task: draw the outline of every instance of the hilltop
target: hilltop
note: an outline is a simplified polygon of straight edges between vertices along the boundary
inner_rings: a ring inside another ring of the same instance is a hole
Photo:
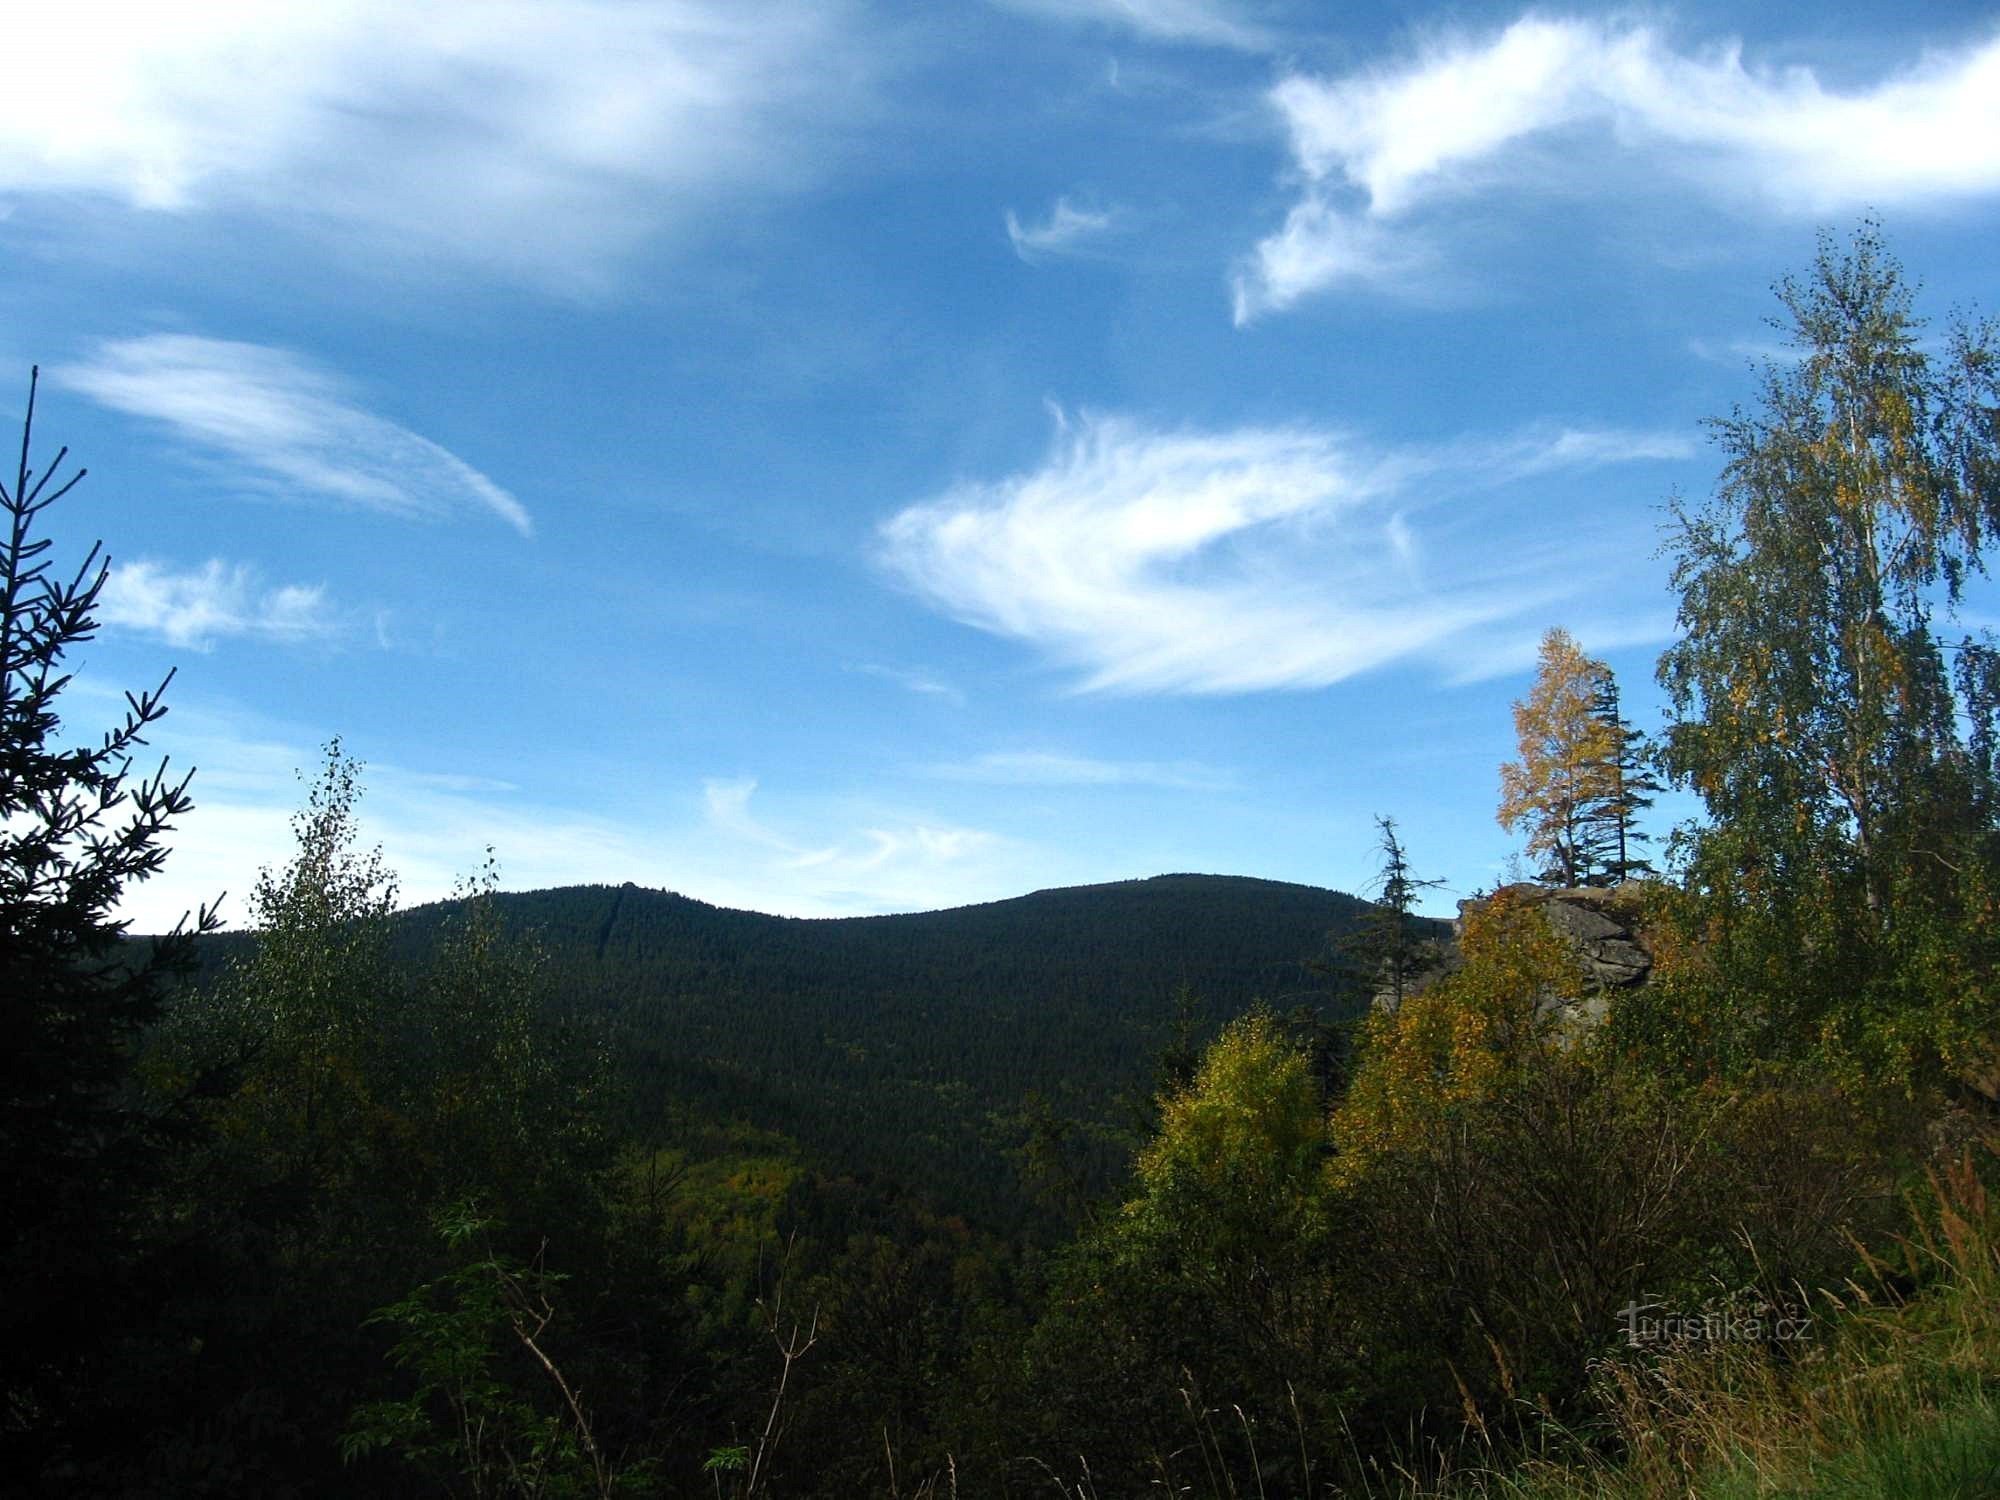
[[[646,1116],[690,1111],[785,1133],[818,1163],[895,1178],[951,1209],[1007,1219],[1020,1213],[1017,1161],[1030,1095],[1085,1127],[1085,1155],[1094,1178],[1122,1170],[1134,1095],[1144,1090],[1169,1029],[1175,990],[1185,983],[1217,1022],[1261,999],[1288,1005],[1327,988],[1306,966],[1367,909],[1360,898],[1307,886],[1240,877],[1184,874],[1042,891],[1007,900],[921,914],[831,919],[784,918],[734,910],[635,886],[570,888],[499,897],[502,919],[544,947],[556,990],[571,1003],[603,1008],[617,1020]],[[424,941],[450,908],[445,904],[406,914],[406,941]]]
[[[809,1163],[872,1174],[917,1190],[940,1207],[1008,1224],[1023,1214],[1019,1162],[1031,1097],[1076,1126],[1079,1167],[1100,1186],[1124,1170],[1137,1106],[1169,1034],[1177,988],[1199,996],[1202,1035],[1260,998],[1284,1009],[1303,1002],[1344,1007],[1312,964],[1369,909],[1363,898],[1317,887],[1238,876],[1174,874],[1037,892],[1006,900],[924,913],[846,918],[792,918],[735,910],[632,884],[580,886],[494,896],[502,925],[541,949],[556,1002],[611,1018],[631,1081],[639,1131],[666,1140],[692,1123],[743,1126],[787,1136]],[[443,901],[398,914],[391,945],[407,960],[427,955],[458,903]],[[211,965],[250,939],[235,934],[212,942]]]

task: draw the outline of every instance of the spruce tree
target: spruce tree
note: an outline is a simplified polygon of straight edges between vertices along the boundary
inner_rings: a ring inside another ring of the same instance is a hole
[[[0,826],[0,1204],[0,1271],[9,1292],[0,1302],[0,1436],[14,1452],[0,1460],[16,1478],[34,1474],[73,1448],[103,1374],[104,1345],[136,1317],[137,1216],[157,1158],[158,1124],[128,1085],[134,1043],[191,957],[193,935],[217,925],[211,909],[147,946],[131,942],[115,910],[125,887],[159,872],[173,822],[190,808],[189,775],[171,775],[164,760],[149,777],[134,776],[131,760],[166,711],[163,695],[172,673],[153,690],[126,697],[126,712],[94,741],[66,733],[60,710],[71,653],[92,638],[109,564],[96,545],[72,574],[55,572],[49,537],[37,534],[44,514],[85,476],[81,469],[63,478],[66,448],[38,473],[31,462],[36,380],[32,378],[12,488],[0,483]]]
[[[1661,784],[1651,769],[1644,736],[1623,717],[1616,677],[1608,668],[1602,672],[1591,698],[1590,714],[1603,729],[1602,795],[1583,812],[1582,848],[1586,867],[1584,883],[1610,885],[1653,873],[1653,866],[1640,854],[1638,846],[1650,842],[1650,836],[1637,825],[1638,814],[1651,807]]]
[[[1420,878],[1413,872],[1394,819],[1385,815],[1376,816],[1380,860],[1373,902],[1354,932],[1340,945],[1344,957],[1354,966],[1370,998],[1385,996],[1393,1007],[1401,1006],[1411,980],[1425,969],[1434,955],[1418,934],[1415,907],[1423,892],[1442,886],[1441,880]]]

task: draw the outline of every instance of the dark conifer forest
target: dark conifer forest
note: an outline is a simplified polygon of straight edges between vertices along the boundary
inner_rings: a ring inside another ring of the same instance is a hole
[[[1160,1054],[1179,1032],[1204,1042],[1225,1019],[1259,1001],[1351,1022],[1362,1008],[1344,952],[1370,910],[1360,897],[1241,877],[1179,875],[1032,895],[949,911],[869,918],[796,920],[718,908],[678,895],[624,885],[489,896],[495,927],[535,954],[552,1008],[587,1017],[613,1035],[631,1130],[670,1145],[676,1122],[690,1116],[775,1130],[816,1163],[879,1176],[923,1195],[939,1208],[1013,1231],[1048,1219],[1020,1170],[1038,1122],[1061,1120],[1071,1133],[1072,1165],[1098,1193],[1124,1177],[1147,1110]],[[399,965],[427,965],[465,914],[463,902],[416,908],[390,918],[384,943]],[[250,936],[220,935],[200,945],[202,972],[215,983],[255,947]],[[1436,940],[1447,924],[1417,918],[1418,940]]]
[[[1992,1495],[2000,1488],[2000,647],[1970,609],[2000,530],[2000,345],[1976,318],[1923,322],[1912,282],[1869,224],[1777,288],[1791,358],[1769,364],[1755,402],[1716,421],[1717,485],[1663,513],[1678,626],[1657,670],[1673,716],[1656,737],[1635,728],[1590,641],[1554,628],[1517,713],[1496,816],[1521,835],[1535,872],[1429,919],[1425,851],[1382,815],[1374,887],[1356,895],[1235,875],[1173,874],[917,914],[815,921],[764,916],[631,885],[502,892],[490,861],[450,901],[406,909],[358,822],[369,775],[336,741],[310,776],[287,861],[246,875],[251,921],[227,934],[203,911],[172,935],[131,934],[116,917],[121,891],[162,867],[201,778],[148,759],[175,683],[142,686],[104,723],[68,676],[99,626],[106,565],[64,522],[73,475],[30,404],[0,552],[0,1386],[0,1489],[35,1496],[1318,1496]],[[1701,810],[1672,829],[1649,813],[1669,787]]]

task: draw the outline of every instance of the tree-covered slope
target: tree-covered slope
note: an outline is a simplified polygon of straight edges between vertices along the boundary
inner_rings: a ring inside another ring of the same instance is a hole
[[[953,1207],[1009,1218],[1018,1210],[1016,1153],[1025,1136],[1025,1101],[1039,1095],[1055,1114],[1109,1132],[1130,1118],[1130,1099],[1147,1084],[1182,984],[1204,999],[1206,1015],[1224,1018],[1259,998],[1287,1006],[1307,998],[1326,1001],[1329,982],[1306,968],[1368,908],[1360,899],[1317,888],[1238,877],[1174,875],[1053,891],[940,912],[847,919],[791,919],[718,908],[682,896],[625,885],[577,887],[497,897],[502,920],[538,939],[559,997],[613,1017],[634,1068],[636,1103],[649,1119],[730,1117],[788,1133],[825,1167],[883,1172]],[[413,955],[431,944],[449,903],[404,913],[398,939]]]

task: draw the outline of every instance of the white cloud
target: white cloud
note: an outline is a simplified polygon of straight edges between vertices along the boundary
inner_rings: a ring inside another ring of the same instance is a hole
[[[967,698],[963,690],[951,683],[928,672],[877,663],[863,663],[851,669],[893,683],[915,694],[939,698],[958,705],[965,705]]]
[[[1507,482],[1560,471],[1590,469],[1623,462],[1683,460],[1695,456],[1701,449],[1695,439],[1683,433],[1634,429],[1582,429],[1559,426],[1537,427],[1499,442],[1465,442],[1437,450],[1430,462],[1434,467],[1483,476],[1488,482]]]
[[[1244,5],[1227,0],[995,0],[1005,8],[1065,23],[1091,24],[1115,28],[1149,41],[1221,47],[1244,51],[1263,51],[1273,47],[1275,39],[1269,29],[1247,16]]]
[[[1456,569],[1430,567],[1410,515],[1409,490],[1420,481],[1441,491],[1629,459],[1681,454],[1684,444],[1637,435],[1550,428],[1510,441],[1381,454],[1318,430],[1250,428],[1218,433],[1156,431],[1117,418],[1086,418],[1060,435],[1042,468],[995,483],[962,485],[893,516],[881,529],[884,564],[926,600],[967,624],[1030,644],[1080,674],[1083,691],[1212,693],[1323,686],[1413,653],[1439,653],[1474,628],[1546,606],[1579,588],[1575,557],[1555,567],[1525,544],[1510,555],[1486,541]]]
[[[885,827],[878,824],[851,830],[835,842],[796,839],[774,830],[751,813],[748,805],[759,784],[753,777],[704,781],[704,804],[710,826],[738,846],[776,856],[775,867],[765,876],[769,886],[797,886],[802,878],[818,900],[863,888],[910,893],[919,904],[934,904],[934,898],[914,894],[930,889],[944,866],[956,865],[996,844],[996,836],[985,831],[916,820]]]
[[[1004,216],[1009,241],[1018,257],[1031,264],[1045,256],[1073,253],[1084,244],[1115,229],[1119,217],[1113,210],[1079,208],[1066,197],[1059,197],[1052,206],[1046,218],[1038,224],[1024,224],[1010,208]]]
[[[264,589],[253,567],[212,559],[199,569],[179,570],[154,560],[142,559],[112,568],[99,599],[98,615],[106,625],[155,633],[176,646],[208,651],[218,638],[249,636],[287,642],[324,638],[337,628],[327,609],[323,586],[286,585]]]
[[[1537,628],[1516,628],[1467,639],[1456,648],[1448,665],[1447,680],[1456,686],[1529,673],[1537,661],[1546,624]],[[1635,617],[1573,619],[1566,627],[1592,656],[1629,648],[1661,646],[1675,638],[1677,627],[1672,611],[1656,608]]]
[[[1451,34],[1435,38],[1401,66],[1366,68],[1334,79],[1289,75],[1270,92],[1305,188],[1282,230],[1259,245],[1236,283],[1239,322],[1344,282],[1403,283],[1421,275],[1433,255],[1421,215],[1442,202],[1506,188],[1521,194],[1559,189],[1566,179],[1581,193],[1604,194],[1619,184],[1675,175],[1737,202],[1806,214],[1937,201],[2000,190],[2000,40],[1931,55],[1866,87],[1837,92],[1808,69],[1751,66],[1734,43],[1695,52],[1679,50],[1656,28],[1631,22],[1529,15],[1491,36]],[[1560,161],[1536,150],[1559,141]]]
[[[868,69],[846,32],[852,7],[840,0],[655,0],[643,5],[607,0],[329,0],[274,6],[243,0],[76,0],[12,16],[7,37],[12,86],[0,96],[0,191],[103,194],[145,211],[249,210],[307,228],[329,219],[355,239],[559,281],[590,280],[606,260],[717,197],[810,173],[812,151]]]
[[[754,778],[713,779],[667,808],[604,815],[494,776],[371,762],[364,767],[358,820],[364,845],[380,844],[405,905],[444,899],[493,846],[508,889],[629,881],[726,906],[797,916],[841,916],[930,909],[1015,895],[1052,879],[1109,879],[1107,871],[1074,862],[1073,851],[1044,849],[932,816],[816,799],[786,806],[775,829],[751,811]],[[178,820],[163,873],[124,890],[118,911],[140,932],[166,931],[185,911],[228,892],[222,909],[232,926],[246,922],[246,898],[261,867],[282,865],[295,852],[289,823],[322,759],[310,731],[270,724],[241,712],[181,704],[150,734],[151,746],[178,766],[195,766],[193,812]],[[80,679],[70,692],[106,717],[123,705],[117,691]],[[350,742],[347,750],[368,760],[367,746]]]
[[[1695,337],[1688,339],[1688,351],[1707,362],[1740,368],[1746,365],[1758,367],[1774,363],[1782,365],[1797,363],[1800,357],[1800,351],[1770,338],[1743,338],[1718,339]]]
[[[1443,261],[1435,248],[1416,234],[1400,233],[1374,221],[1340,212],[1314,193],[1289,209],[1283,229],[1259,242],[1244,270],[1235,278],[1232,298],[1234,320],[1240,327],[1262,313],[1287,306],[1308,292],[1351,284],[1400,290],[1431,285]]]
[[[1224,773],[1196,764],[1106,760],[1047,752],[989,752],[966,762],[942,764],[929,768],[929,774],[942,779],[982,784],[1049,787],[1074,786],[1088,787],[1135,786],[1175,790],[1216,791],[1234,787],[1234,779]]]
[[[178,437],[239,467],[263,487],[284,495],[304,495],[407,517],[438,516],[469,508],[493,513],[525,536],[533,533],[529,515],[516,498],[446,449],[356,405],[338,379],[294,354],[263,346],[184,335],[163,334],[103,343],[89,360],[56,371],[55,379],[109,408],[162,423]]]
[[[715,828],[733,837],[791,854],[801,852],[777,834],[766,828],[750,814],[748,804],[758,784],[753,776],[732,779],[712,778],[703,782],[703,800],[707,818]]]

